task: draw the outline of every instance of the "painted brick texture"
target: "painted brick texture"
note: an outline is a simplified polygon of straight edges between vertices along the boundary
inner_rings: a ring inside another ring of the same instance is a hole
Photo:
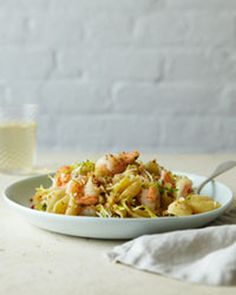
[[[0,0],[0,103],[37,103],[40,107],[38,139],[40,149],[74,149],[86,151],[105,151],[136,148],[148,152],[223,152],[236,150],[236,0],[79,0]]]

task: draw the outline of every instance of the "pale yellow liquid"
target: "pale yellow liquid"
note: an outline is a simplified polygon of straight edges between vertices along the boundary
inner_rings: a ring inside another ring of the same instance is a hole
[[[13,122],[11,123],[0,123],[0,171],[16,172],[21,171],[26,171],[32,169],[34,159],[35,155],[36,139],[36,124],[33,122],[31,123]]]

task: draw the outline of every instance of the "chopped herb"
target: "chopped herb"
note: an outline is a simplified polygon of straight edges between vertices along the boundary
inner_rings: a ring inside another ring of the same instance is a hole
[[[43,204],[42,205],[42,210],[45,211],[46,211],[47,207],[46,203],[45,203]]]

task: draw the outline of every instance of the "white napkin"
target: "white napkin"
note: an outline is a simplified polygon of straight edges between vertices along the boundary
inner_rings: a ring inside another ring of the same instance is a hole
[[[113,261],[123,263],[141,270],[153,272],[173,278],[195,283],[210,285],[236,285],[236,208],[215,221],[212,226],[200,229],[184,230],[152,235],[145,235],[116,247],[108,254],[109,258]]]

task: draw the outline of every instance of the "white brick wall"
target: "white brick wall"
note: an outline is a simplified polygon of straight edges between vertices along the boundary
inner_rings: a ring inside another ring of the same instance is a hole
[[[143,151],[181,152],[231,151],[236,149],[236,0],[66,0],[0,0],[0,104],[8,102],[19,103],[33,102],[40,105],[39,130],[39,146],[43,149],[79,149],[89,151],[115,150],[137,148]]]

